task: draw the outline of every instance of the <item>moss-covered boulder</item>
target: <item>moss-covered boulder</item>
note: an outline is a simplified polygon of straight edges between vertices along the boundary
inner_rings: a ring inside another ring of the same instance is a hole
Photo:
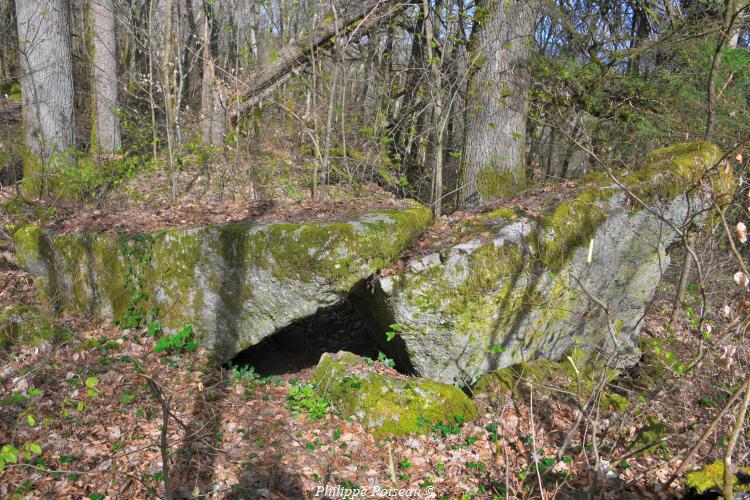
[[[722,491],[724,482],[724,465],[723,461],[719,460],[708,465],[699,470],[692,472],[687,475],[685,480],[686,498],[718,498],[722,495]],[[750,467],[739,467],[735,473],[733,486],[734,485],[735,496],[741,492],[747,494],[750,490]],[[744,494],[741,498],[747,498]]]
[[[0,310],[0,349],[5,349],[13,345],[17,345],[38,346],[42,341],[51,339],[54,334],[54,327],[50,318],[43,313],[36,309],[25,305],[16,305]]]
[[[516,210],[510,206],[465,219],[455,231],[461,243],[437,248],[432,254],[412,259],[402,272],[380,278],[374,287],[360,289],[353,301],[360,314],[384,334],[396,324],[396,339],[383,345],[393,357],[402,355],[420,375],[447,382],[472,383],[485,373],[534,359],[559,359],[573,348],[583,352],[621,355],[616,364],[626,364],[637,359],[637,342],[644,312],[669,261],[666,248],[678,239],[672,225],[683,225],[711,201],[710,190],[725,197],[732,189],[731,172],[716,166],[723,153],[710,143],[689,143],[660,150],[648,156],[641,167],[618,172],[619,185],[603,173],[590,175],[576,185],[535,191],[520,196],[519,206],[538,205],[540,210]]]
[[[472,420],[476,415],[476,408],[470,399],[455,386],[426,379],[402,376],[389,376],[378,373],[367,366],[363,358],[348,352],[342,351],[336,354],[324,353],[313,375],[313,384],[319,394],[339,403],[341,409],[346,416],[350,416],[372,430],[374,435],[381,437],[430,432],[434,424]]]
[[[19,263],[34,275],[39,295],[58,307],[115,319],[125,326],[136,326],[156,315],[165,331],[176,331],[190,323],[203,335],[208,346],[224,357],[231,356],[298,319],[312,314],[319,308],[334,304],[347,294],[354,285],[387,265],[430,224],[431,216],[427,208],[416,203],[404,209],[365,212],[327,222],[301,223],[250,222],[188,229],[167,229],[155,233],[117,237],[95,234],[53,235],[39,227],[29,226],[15,231],[14,240]]]

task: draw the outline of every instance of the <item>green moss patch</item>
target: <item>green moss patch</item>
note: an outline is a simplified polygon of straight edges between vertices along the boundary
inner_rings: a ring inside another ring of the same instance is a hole
[[[377,437],[398,436],[413,433],[428,433],[433,425],[458,420],[468,421],[474,418],[477,412],[473,403],[464,393],[454,386],[429,380],[410,377],[391,377],[367,370],[363,358],[347,352],[340,352],[336,354],[324,354],[313,376],[313,383],[318,393],[338,403],[343,413],[354,418],[372,431]]]
[[[646,446],[652,445],[667,435],[668,425],[658,417],[654,416],[646,418],[646,423],[637,432],[635,438],[630,444],[628,448],[630,450],[640,449]],[[644,453],[648,454],[654,451],[657,448],[653,447],[644,451]]]
[[[473,387],[474,394],[493,394],[506,393],[516,398],[522,398],[526,396],[531,385],[539,393],[555,396],[564,400],[579,400],[583,405],[589,399],[602,376],[606,377],[607,381],[613,380],[620,373],[616,370],[596,367],[583,361],[584,357],[582,353],[574,353],[563,361],[540,360],[517,364],[482,376]],[[599,404],[601,409],[614,409],[622,413],[628,406],[627,398],[605,389],[600,394]]]
[[[38,310],[28,306],[22,305],[8,307],[0,312],[0,349],[6,349],[13,345],[37,346],[43,341],[52,339],[55,331],[51,319]]]
[[[685,482],[685,486],[689,493],[700,495],[704,495],[713,494],[720,495],[722,491],[724,480],[723,476],[724,472],[724,462],[720,460],[710,464],[699,470],[689,473],[686,477]],[[734,480],[734,491],[750,491],[750,467],[742,467],[735,473]]]

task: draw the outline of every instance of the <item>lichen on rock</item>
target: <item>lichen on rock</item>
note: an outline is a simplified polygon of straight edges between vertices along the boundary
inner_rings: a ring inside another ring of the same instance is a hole
[[[413,433],[429,433],[434,424],[447,422],[452,423],[456,420],[468,421],[476,417],[476,408],[470,399],[455,386],[425,379],[401,376],[389,376],[367,369],[363,358],[348,352],[342,351],[336,354],[324,353],[314,373],[312,381],[318,393],[338,403],[342,412],[369,428],[377,437],[398,436]]]

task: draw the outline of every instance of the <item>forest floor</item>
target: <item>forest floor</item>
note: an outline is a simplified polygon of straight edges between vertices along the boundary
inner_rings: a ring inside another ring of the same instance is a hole
[[[198,495],[222,498],[310,498],[320,486],[373,486],[407,488],[435,498],[480,498],[506,495],[534,498],[583,497],[592,486],[590,447],[579,445],[591,428],[582,424],[564,457],[557,452],[576,417],[576,410],[551,391],[538,391],[533,402],[526,397],[474,398],[480,408],[479,418],[463,425],[437,426],[431,434],[378,441],[360,425],[340,416],[334,407],[321,416],[295,411],[289,401],[289,388],[309,382],[313,368],[308,361],[277,375],[215,364],[204,350],[154,353],[155,340],[145,329],[123,330],[110,323],[62,313],[56,319],[59,337],[38,347],[13,347],[0,354],[0,443],[38,443],[42,451],[0,471],[0,496],[72,498],[142,498],[163,495],[160,438],[162,410],[147,384],[151,378],[169,403],[172,414],[168,428],[171,482],[183,498]],[[679,482],[661,494],[659,487],[676,468],[685,452],[740,382],[731,366],[749,353],[743,339],[718,333],[728,324],[717,314],[708,314],[716,334],[712,339],[696,331],[697,294],[693,285],[677,323],[668,325],[677,267],[671,265],[650,309],[642,335],[649,342],[651,356],[615,382],[614,390],[628,397],[629,405],[624,414],[605,408],[598,417],[600,453],[613,467],[601,489],[604,498],[679,496],[682,490]],[[0,251],[0,310],[19,303],[41,307],[32,294],[33,279],[16,265],[8,241]],[[716,310],[727,300],[724,284],[732,273],[720,257],[721,250],[707,255],[708,297]],[[161,223],[186,225],[220,221],[229,212],[201,208],[205,216],[187,219],[195,213],[171,209],[163,220],[155,216],[154,228]],[[717,432],[697,455],[698,466],[721,457],[722,435]],[[84,211],[58,228],[71,231],[74,226],[98,229],[95,211]],[[440,221],[424,241],[440,239],[440,226],[452,226],[473,214],[460,214]],[[354,321],[324,326],[347,338],[347,328],[362,328]],[[657,443],[649,450],[629,456],[629,452],[650,440]],[[102,214],[101,221],[125,220]],[[691,369],[685,369],[701,353],[701,360]],[[378,363],[376,369],[387,372],[392,369]],[[743,447],[736,456],[747,457]]]

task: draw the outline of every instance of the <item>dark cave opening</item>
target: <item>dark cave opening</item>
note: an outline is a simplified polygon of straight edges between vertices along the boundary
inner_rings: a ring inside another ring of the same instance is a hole
[[[263,376],[292,374],[316,366],[324,352],[334,353],[343,350],[365,357],[377,360],[381,352],[386,351],[375,341],[377,337],[362,320],[346,299],[338,303],[328,307],[320,309],[314,314],[297,321],[241,352],[231,361],[232,365],[253,367],[255,372]],[[395,368],[402,373],[411,373],[411,367],[403,365],[403,356],[394,356]]]

